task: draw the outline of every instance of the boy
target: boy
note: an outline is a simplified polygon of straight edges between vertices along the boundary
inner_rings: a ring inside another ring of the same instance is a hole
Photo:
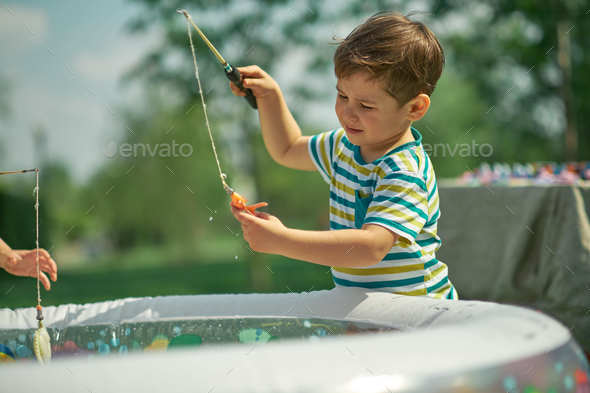
[[[399,294],[458,299],[457,293],[449,279],[447,266],[434,256],[442,241],[437,235],[437,220],[440,215],[436,180],[432,165],[422,146],[420,133],[410,125],[425,116],[430,104],[430,96],[442,71],[444,60],[442,47],[432,32],[423,24],[394,13],[376,14],[359,26],[339,45],[334,55],[335,71],[338,80],[335,110],[342,128],[310,137],[302,135],[285,102],[278,84],[258,66],[239,67],[244,86],[252,90],[257,99],[264,143],[271,157],[280,164],[295,169],[317,171],[330,186],[330,231],[304,231],[285,227],[278,218],[266,213],[250,214],[233,208],[232,213],[241,224],[245,239],[254,251],[278,254],[291,258],[332,267],[332,275],[336,285],[360,287]],[[235,95],[244,95],[236,86],[229,83]]]

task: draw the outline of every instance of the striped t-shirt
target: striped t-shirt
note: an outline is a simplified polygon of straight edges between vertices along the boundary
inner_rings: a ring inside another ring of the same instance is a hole
[[[456,291],[449,279],[447,266],[434,255],[442,243],[437,234],[437,221],[440,215],[437,184],[433,167],[421,144],[422,137],[415,127],[411,129],[415,141],[404,144],[394,149],[375,161],[368,163],[362,158],[359,146],[353,145],[346,136],[343,128],[311,136],[308,147],[310,155],[322,177],[330,186],[330,230],[359,229],[365,224],[374,224],[382,226],[400,236],[384,259],[374,266],[353,268],[343,267],[332,267],[332,274],[335,285],[360,287],[406,295],[428,296],[438,298],[459,299]]]

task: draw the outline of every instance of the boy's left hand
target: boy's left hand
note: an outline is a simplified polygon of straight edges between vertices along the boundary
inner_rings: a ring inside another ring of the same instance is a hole
[[[232,207],[232,213],[236,219],[240,222],[242,229],[244,239],[248,242],[251,249],[258,252],[277,254],[281,248],[280,244],[285,235],[287,229],[278,218],[267,213],[256,211],[254,216],[247,211],[238,209]]]

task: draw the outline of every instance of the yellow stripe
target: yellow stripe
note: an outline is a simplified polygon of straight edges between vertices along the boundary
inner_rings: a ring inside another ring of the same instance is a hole
[[[329,161],[324,142],[325,139],[327,134],[326,133],[322,133],[320,137],[320,144],[319,148],[320,152],[324,165],[325,168],[329,175],[330,176],[332,176],[332,168]]]
[[[398,239],[394,245],[392,246],[395,247],[404,248],[408,248],[412,246],[412,243],[408,240],[403,237],[398,237]]]
[[[335,142],[334,147],[335,145],[334,157],[337,157],[339,160],[342,156],[343,154],[343,146],[340,142],[344,134],[344,130],[342,130],[336,132]]]
[[[388,214],[396,216],[402,218],[406,222],[417,228],[420,228],[420,223],[416,216],[410,216],[401,212],[399,209],[381,205],[371,206],[367,211],[367,213],[375,212]]]
[[[449,289],[450,288],[450,284],[448,283],[431,294],[436,298],[440,298],[439,299],[445,296],[445,291]]]
[[[418,296],[427,295],[427,289],[425,288],[420,288],[422,289],[418,289],[410,291],[395,291],[392,293],[403,295],[414,296]]]
[[[380,167],[375,167],[374,172],[378,175],[380,179],[382,179],[388,174]]]
[[[406,167],[406,170],[410,172],[415,172],[415,170],[410,161],[408,158],[406,151],[401,151],[398,156],[402,161]]]
[[[421,252],[423,256],[430,256],[435,257],[435,253],[438,248],[438,247],[434,247],[436,248],[431,251],[425,251],[425,249],[423,248],[420,249],[420,253]],[[433,245],[437,245],[438,246],[438,243],[434,243],[428,246],[428,247]]]
[[[422,172],[422,158],[420,152],[421,151],[417,149],[416,152],[416,156],[418,159],[418,164],[417,162],[418,168],[418,173],[421,174]]]
[[[358,165],[352,158],[352,157],[346,155],[346,154],[342,153],[339,157],[340,161],[346,163],[352,167],[358,172],[363,175],[368,176],[371,174],[371,171],[365,168]]]
[[[330,213],[335,215],[341,218],[343,218],[352,222],[353,224],[355,221],[354,215],[350,214],[347,213],[340,210],[333,206],[330,206]]]
[[[381,275],[388,274],[394,274],[405,273],[415,271],[422,271],[424,267],[423,262],[418,264],[378,268],[374,268],[360,269],[355,268],[333,267],[333,270],[350,275],[361,276]]]
[[[432,163],[429,163],[429,170],[427,176],[427,181],[426,183],[428,192],[430,193],[431,191],[431,187],[433,183],[435,177],[433,176],[432,169]]]
[[[385,184],[379,185],[376,189],[376,191],[387,191],[392,192],[398,194],[404,194],[408,195],[412,197],[420,203],[426,202],[426,196],[422,196],[407,187],[405,187],[393,184]]]
[[[446,269],[446,265],[442,264],[444,265],[434,271],[428,273],[424,275],[424,282],[425,282],[429,281],[435,277],[439,274]]]
[[[423,229],[421,233],[422,234],[430,235],[432,237],[437,237],[437,228],[433,230],[425,229]]]
[[[430,217],[434,212],[435,212],[439,201],[439,196],[437,191],[428,208],[428,213]]]
[[[355,197],[355,193],[354,189],[336,180],[336,177],[332,177],[332,183],[336,189],[343,191],[353,197]]]

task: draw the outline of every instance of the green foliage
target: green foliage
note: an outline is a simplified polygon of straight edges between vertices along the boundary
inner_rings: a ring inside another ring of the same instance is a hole
[[[464,78],[475,85],[486,105],[486,110],[498,136],[496,143],[500,152],[499,158],[508,161],[543,160],[561,160],[565,159],[563,134],[567,119],[563,119],[564,78],[558,63],[558,42],[561,37],[571,43],[571,86],[573,98],[573,115],[569,121],[577,124],[579,139],[578,159],[588,159],[590,155],[590,143],[588,130],[590,75],[587,71],[590,61],[583,53],[590,44],[590,26],[588,22],[588,3],[578,0],[559,2],[542,3],[525,0],[491,0],[475,2],[464,0],[451,1],[446,0],[433,2],[432,11],[435,19],[443,26],[446,20],[456,20],[462,18],[466,27],[444,31],[439,34],[444,46],[449,50],[453,68]],[[558,23],[562,23],[569,28],[558,33]]]
[[[183,243],[191,246],[204,231],[210,217],[215,216],[220,226],[230,224],[228,214],[216,214],[222,210],[227,211],[225,195],[222,189],[200,108],[200,103],[194,102],[188,109],[168,107],[156,97],[150,105],[153,110],[148,114],[129,113],[127,121],[127,132],[122,140],[113,146],[113,157],[92,179],[84,191],[84,198],[92,209],[91,213],[117,249],[124,249],[143,244]]]
[[[60,272],[58,281],[53,284],[51,291],[42,293],[43,306],[63,304],[81,304],[129,297],[152,296],[263,292],[270,293],[283,293],[327,289],[333,287],[330,270],[325,267],[272,256],[267,262],[264,268],[272,277],[269,287],[265,288],[253,284],[248,266],[252,262],[247,259],[234,262],[203,264],[202,260],[171,261],[167,266],[149,266],[137,265],[132,268],[116,266],[118,262],[114,261],[99,268],[89,268],[82,270]],[[34,295],[35,279],[15,277],[0,270],[0,298],[4,308],[33,307],[37,298]]]

